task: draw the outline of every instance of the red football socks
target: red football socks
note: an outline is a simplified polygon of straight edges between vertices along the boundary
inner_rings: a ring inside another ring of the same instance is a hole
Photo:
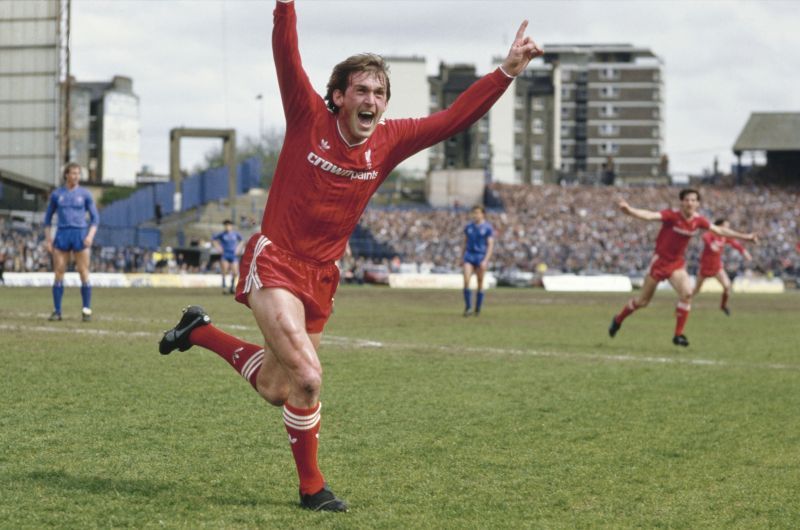
[[[192,344],[211,350],[224,359],[257,390],[256,383],[257,376],[263,361],[264,351],[262,347],[249,343],[228,334],[210,324],[197,327],[191,332],[189,339]]]
[[[319,469],[317,460],[318,446],[318,435],[320,428],[320,418],[321,402],[314,407],[309,409],[296,408],[286,403],[283,408],[284,424],[288,434],[300,481],[300,490],[302,494],[315,494],[324,487],[324,479]]]
[[[685,325],[688,318],[691,307],[689,304],[678,303],[676,307],[676,320],[675,337],[683,334]]]
[[[635,311],[638,307],[636,304],[635,299],[630,299],[619,314],[615,318],[616,324],[621,324],[625,318],[626,318]]]

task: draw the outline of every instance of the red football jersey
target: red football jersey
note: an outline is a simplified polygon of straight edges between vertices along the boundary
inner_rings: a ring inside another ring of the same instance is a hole
[[[738,241],[721,236],[709,231],[703,234],[704,248],[701,257],[701,269],[706,270],[718,270],[722,267],[721,260],[721,255],[726,244],[730,245],[741,254],[744,254],[744,247]]]
[[[337,259],[343,255],[349,236],[355,228],[370,198],[392,170],[404,159],[465,129],[483,116],[513,81],[499,69],[476,81],[447,109],[421,119],[382,120],[369,138],[355,145],[349,145],[340,133],[335,114],[329,111],[324,100],[314,91],[302,66],[297,39],[294,3],[278,3],[275,10],[272,40],[274,58],[286,121],[286,134],[267,202],[260,231],[280,247],[311,261],[326,262]]]
[[[676,261],[683,258],[685,251],[692,236],[702,229],[707,230],[710,226],[709,220],[702,215],[696,214],[690,219],[685,219],[679,210],[666,209],[661,211],[662,226],[657,236],[655,253],[661,258],[671,261]]]

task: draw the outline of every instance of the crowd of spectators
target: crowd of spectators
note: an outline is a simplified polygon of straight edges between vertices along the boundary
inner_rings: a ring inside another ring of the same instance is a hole
[[[487,218],[495,229],[496,246],[491,268],[497,272],[516,271],[556,271],[586,274],[605,272],[640,276],[647,270],[660,224],[640,222],[622,214],[616,206],[618,198],[625,198],[632,206],[654,210],[678,208],[678,187],[604,187],[547,185],[537,186],[492,184],[489,191],[504,204],[503,210],[489,211]],[[754,261],[745,264],[739,254],[728,247],[723,261],[733,275],[748,270],[767,275],[800,275],[800,255],[796,246],[800,240],[800,191],[783,188],[757,187],[702,188],[702,213],[712,221],[721,217],[727,218],[736,230],[759,233],[762,242],[758,245],[747,244]],[[380,241],[391,245],[404,262],[433,265],[442,269],[456,270],[460,268],[464,242],[463,229],[468,221],[468,211],[464,209],[385,209],[371,208],[366,211],[360,222]],[[693,238],[687,254],[687,266],[694,273],[702,248],[701,238]]]
[[[640,222],[620,213],[616,205],[618,198],[625,198],[632,206],[654,210],[678,207],[678,187],[604,187],[548,185],[540,186],[492,184],[488,191],[505,206],[488,212],[487,218],[495,230],[496,246],[490,269],[498,273],[558,271],[583,274],[614,273],[640,276],[647,270],[660,224]],[[761,241],[759,245],[746,244],[754,259],[747,263],[729,246],[723,259],[731,275],[753,270],[757,274],[800,277],[800,191],[794,189],[762,187],[708,187],[701,189],[702,201],[701,213],[713,220],[724,216],[736,230],[758,233]],[[369,207],[360,221],[375,239],[391,248],[396,256],[385,260],[385,269],[394,270],[460,271],[464,240],[463,230],[468,220],[468,209],[396,208]],[[95,247],[92,254],[92,271],[100,272],[218,272],[214,262],[193,263],[171,249],[153,251],[136,247],[119,248]],[[15,223],[0,219],[0,270],[17,272],[52,271],[51,258],[46,249],[42,227],[35,224]],[[344,271],[356,281],[370,274],[370,260],[358,255],[355,242],[356,255],[344,259]],[[690,272],[695,272],[702,246],[701,238],[693,238],[687,254],[687,265]]]

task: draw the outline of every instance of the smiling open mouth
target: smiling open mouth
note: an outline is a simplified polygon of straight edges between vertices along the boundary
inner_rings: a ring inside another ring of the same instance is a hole
[[[371,125],[373,121],[375,116],[373,112],[365,111],[361,111],[363,112],[359,112],[357,116],[360,124],[363,126],[367,127]]]

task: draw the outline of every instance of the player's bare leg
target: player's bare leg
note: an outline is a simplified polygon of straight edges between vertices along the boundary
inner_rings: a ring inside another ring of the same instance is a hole
[[[684,330],[691,308],[692,295],[691,280],[686,270],[682,268],[673,272],[669,279],[670,283],[678,295],[679,301],[676,307],[676,325],[673,340],[673,344],[685,347],[689,345],[688,340],[684,334]]]
[[[228,261],[224,259],[220,259],[220,266],[222,281],[222,294],[227,294],[226,283],[226,279],[230,272],[231,265]],[[234,285],[232,282],[231,286],[233,287]]]
[[[474,266],[470,263],[463,263],[463,275],[464,281],[463,294],[465,305],[464,313],[463,314],[465,317],[471,315],[471,297],[470,282],[472,275],[475,271]]]
[[[53,248],[52,256],[53,260],[54,278],[54,282],[52,288],[52,293],[54,309],[49,318],[50,321],[62,321],[61,311],[61,307],[64,289],[63,280],[69,258],[70,253]]]
[[[610,337],[614,337],[621,327],[622,322],[635,311],[648,305],[653,297],[659,282],[648,274],[646,276],[638,297],[634,297],[630,299],[619,313],[613,317],[608,330]]]
[[[82,250],[74,253],[76,270],[79,274],[81,282],[82,312],[82,320],[85,322],[91,320],[92,311],[91,308],[91,296],[92,290],[89,273],[90,271],[90,248],[85,248]]]
[[[263,364],[257,382],[258,391],[272,404],[282,403],[285,427],[288,434],[300,481],[300,497],[302,506],[311,510],[346,511],[348,505],[329,490],[319,469],[317,455],[318,451],[321,405],[319,398],[322,382],[322,368],[317,353],[322,333],[308,334],[305,328],[305,311],[301,301],[293,294],[283,289],[266,288],[250,292],[248,301],[271,354],[264,359],[269,363],[266,369]]]
[[[228,292],[230,294],[235,294],[235,290],[237,283],[238,279],[237,272],[238,268],[235,263],[232,263],[230,269],[230,286]]]
[[[721,298],[721,302],[720,309],[728,316],[730,316],[730,311],[727,305],[731,289],[731,281],[724,268],[721,268],[716,277],[722,286],[723,290]]]
[[[692,295],[693,297],[700,293],[702,286],[707,278],[708,277],[698,274],[695,286]]]
[[[475,309],[474,316],[479,316],[481,309],[484,295],[483,290],[483,284],[485,269],[482,265],[475,268],[475,272],[477,281],[477,287]]]

